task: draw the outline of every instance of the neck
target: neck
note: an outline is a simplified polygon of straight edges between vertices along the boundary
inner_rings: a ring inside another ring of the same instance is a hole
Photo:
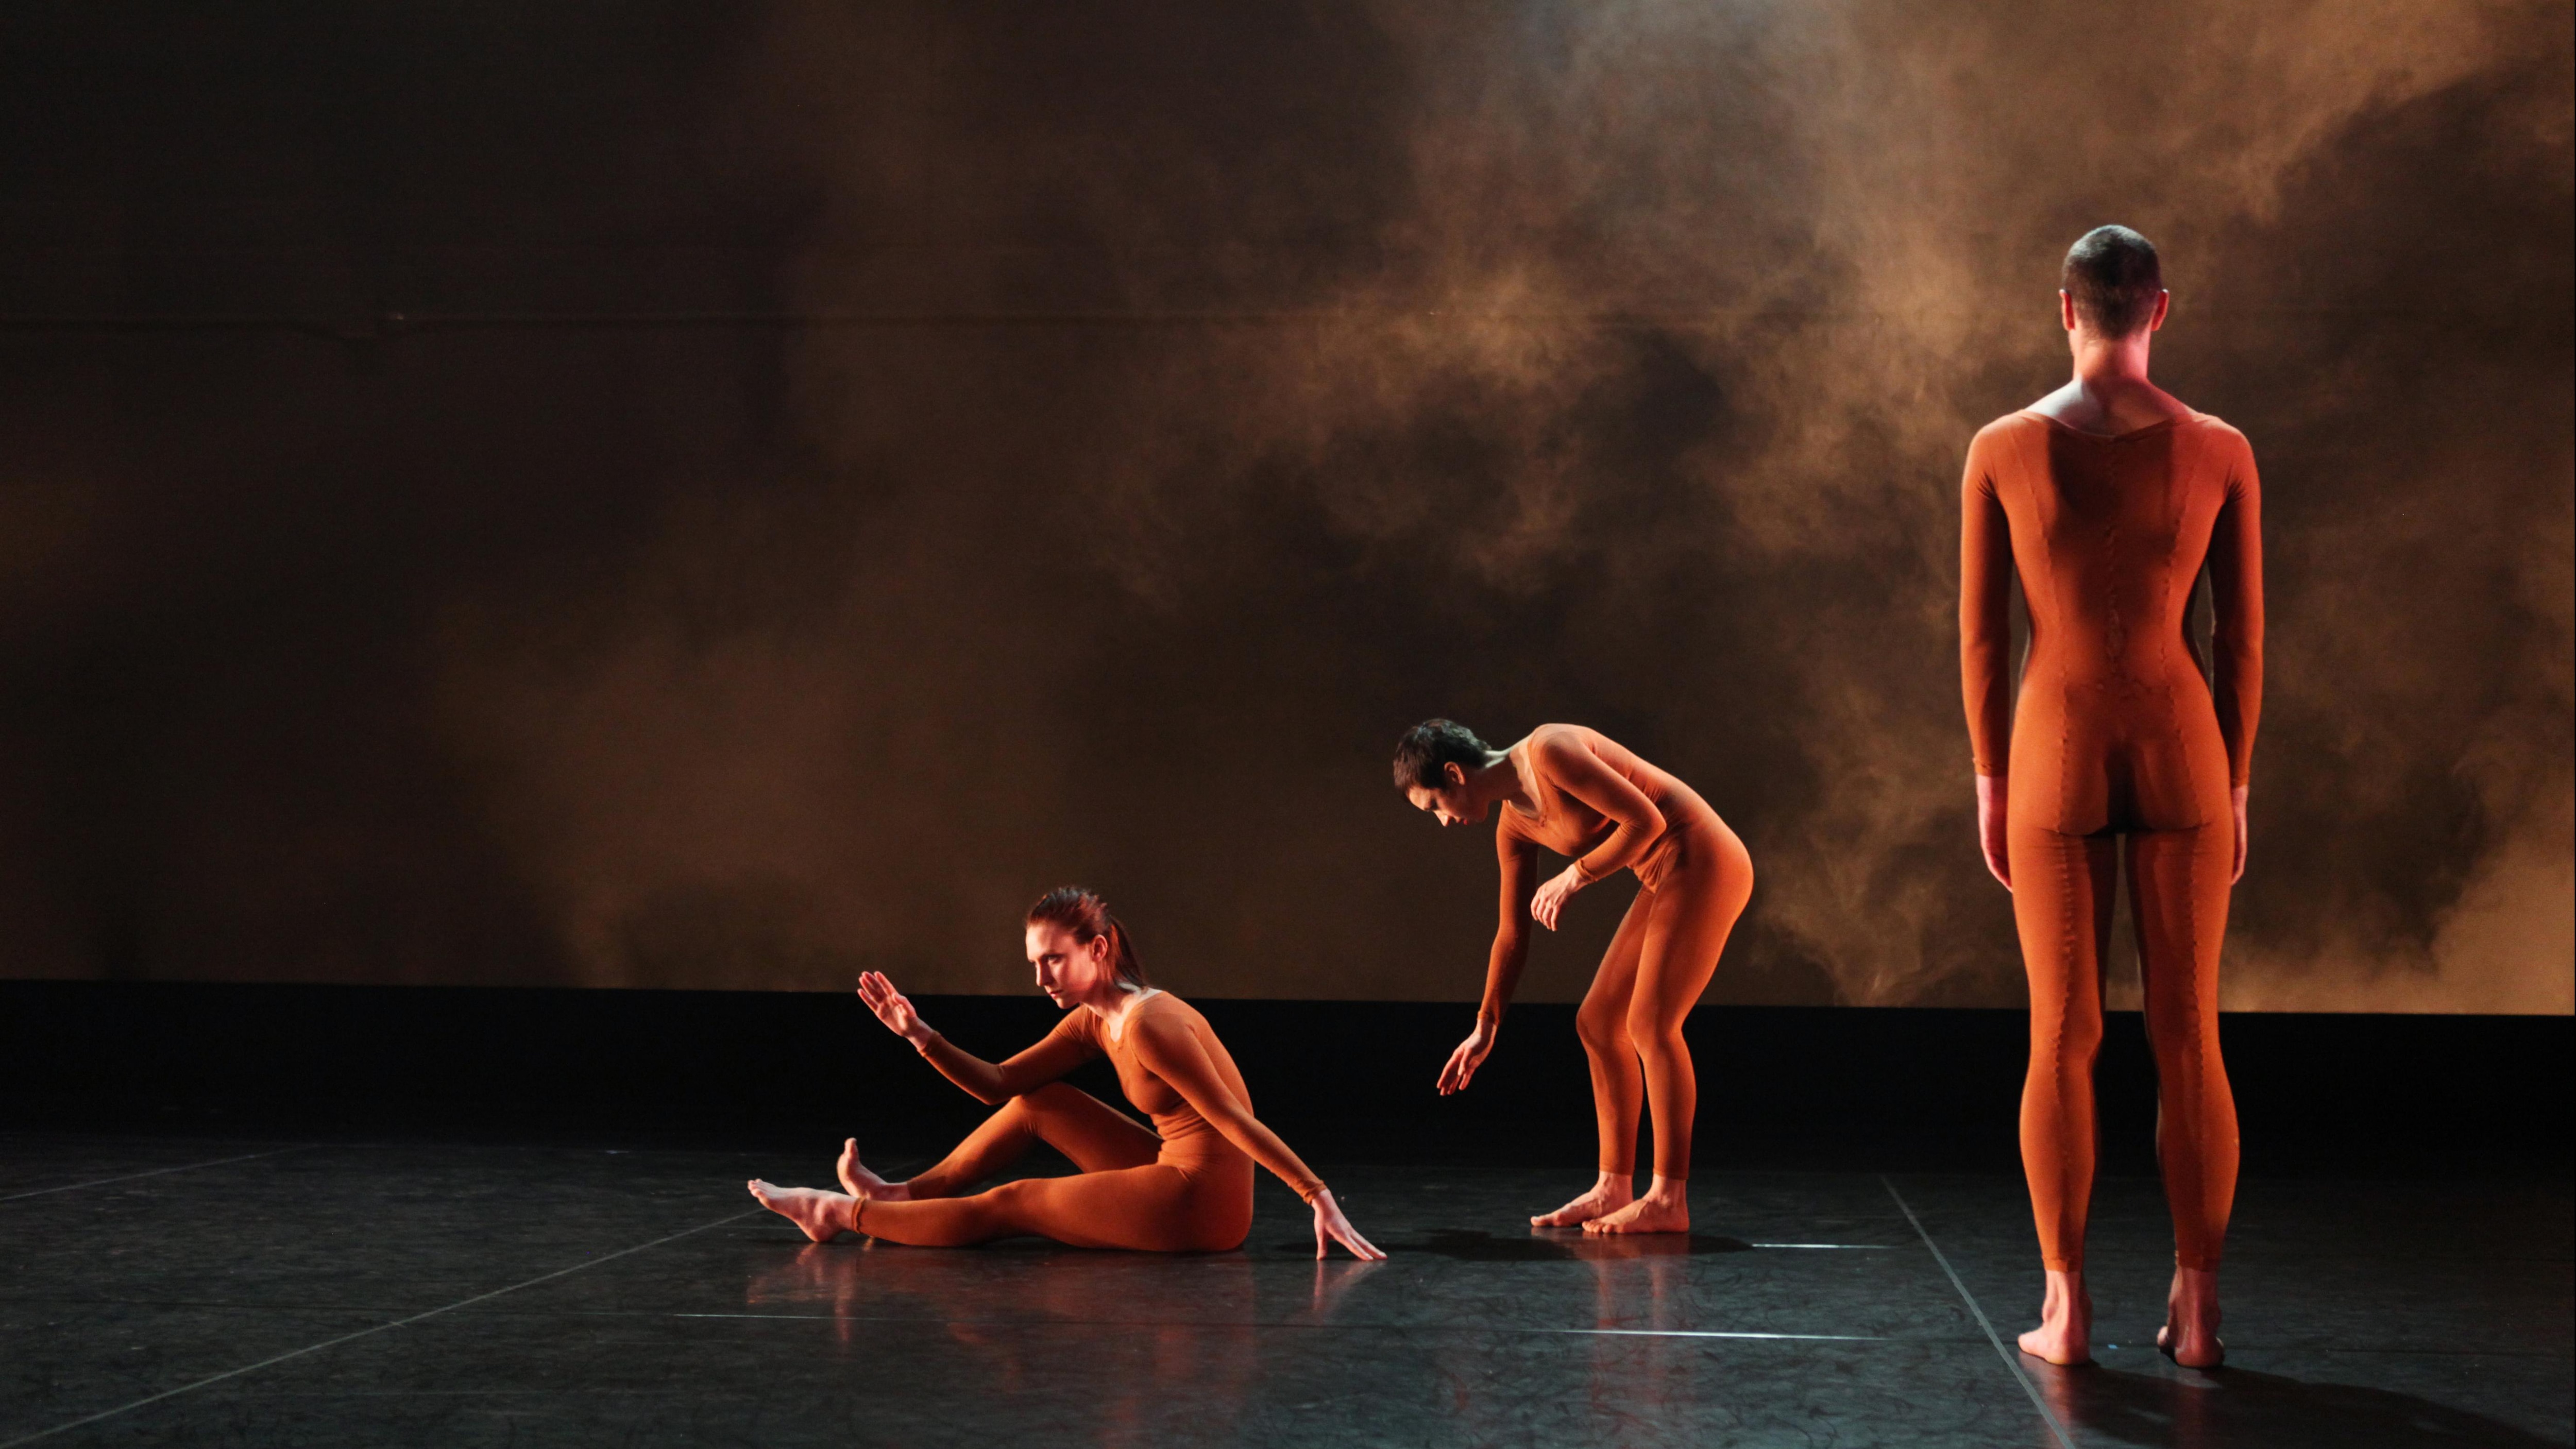
[[[2079,340],[2073,351],[2073,383],[2090,391],[2118,391],[2149,385],[2149,361],[2152,332],[2144,327],[2127,337],[2109,340],[2086,336]]]
[[[1489,751],[1486,763],[1477,773],[1475,779],[1481,800],[1505,802],[1534,813],[1538,807],[1524,786],[1521,776],[1507,751]]]
[[[1142,992],[1113,974],[1080,999],[1079,1005],[1110,1021],[1116,1021],[1123,1011]]]

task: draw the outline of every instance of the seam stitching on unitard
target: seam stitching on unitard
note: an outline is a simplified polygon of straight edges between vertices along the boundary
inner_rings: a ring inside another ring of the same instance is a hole
[[[291,1146],[237,1156],[134,1173],[0,1196],[0,1204],[53,1194],[270,1157],[307,1149],[317,1144],[297,1144]]]
[[[273,1365],[481,1303],[768,1211],[758,1207],[710,1222],[442,1306],[317,1342],[31,1433],[0,1443],[0,1449],[13,1449],[254,1372]]]
[[[2050,1408],[2027,1373],[2006,1348],[1981,1307],[1911,1208],[1888,1177],[1882,1174],[1881,1182],[1969,1309],[1978,1325],[2063,1449],[2076,1449],[2072,1436]]]

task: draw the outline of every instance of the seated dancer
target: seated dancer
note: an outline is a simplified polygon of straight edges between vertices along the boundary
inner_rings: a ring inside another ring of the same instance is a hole
[[[1410,801],[1447,825],[1481,823],[1500,801],[1496,838],[1501,880],[1500,920],[1475,1029],[1450,1057],[1437,1082],[1442,1095],[1462,1090],[1490,1052],[1527,956],[1529,919],[1553,930],[1569,896],[1623,868],[1635,871],[1640,885],[1577,1015],[1578,1032],[1590,1062],[1600,1145],[1597,1184],[1558,1210],[1531,1218],[1533,1226],[1582,1226],[1586,1232],[1686,1232],[1690,1226],[1686,1191],[1697,1088],[1681,1024],[1712,977],[1723,946],[1753,887],[1751,859],[1739,838],[1689,786],[1589,727],[1546,724],[1506,750],[1494,751],[1465,726],[1435,718],[1408,731],[1399,742],[1393,774]],[[1633,1182],[1641,1095],[1652,1108],[1653,1185],[1637,1198]],[[1541,885],[1537,852],[1542,846],[1574,862]]]
[[[2217,1270],[2239,1164],[2238,1124],[2219,1046],[2217,976],[2232,884],[2245,868],[2247,783],[2261,690],[2262,600],[2257,472],[2246,437],[2149,382],[2149,345],[2169,306],[2154,248],[2138,233],[2112,225],[2085,234],[2066,255],[2058,308],[2075,364],[2069,384],[1978,432],[1968,451],[1963,488],[1961,652],[1984,856],[2010,891],[2032,1001],[2031,1048],[2020,1118],[2021,1145],[2047,1277],[2041,1325],[2019,1337],[2023,1351],[2062,1365],[2088,1360],[2091,1307],[2082,1262],[2097,1137],[2092,1074],[2103,1030],[2101,980],[2122,838],[2159,1099],[2158,1153],[2176,1234],[2176,1269],[2159,1346],[2186,1367],[2219,1364]],[[2212,583],[2215,660],[2206,682],[2186,614],[2204,560]],[[2017,571],[2028,607],[2032,640],[2017,692],[2011,678],[2009,592]]]
[[[1067,1015],[1046,1038],[997,1066],[966,1053],[929,1028],[883,973],[863,974],[858,992],[877,1017],[970,1095],[1001,1108],[940,1163],[906,1182],[891,1183],[864,1168],[852,1138],[838,1162],[843,1192],[748,1183],[752,1195],[821,1243],[847,1230],[907,1245],[960,1246],[1029,1233],[1075,1246],[1169,1252],[1230,1250],[1241,1245],[1250,1231],[1255,1160],[1297,1191],[1313,1208],[1318,1259],[1335,1240],[1365,1261],[1385,1257],[1353,1228],[1322,1181],[1252,1113],[1242,1076],[1201,1015],[1177,997],[1147,984],[1124,927],[1091,891],[1068,886],[1045,895],[1027,914],[1026,945],[1039,988]],[[1108,1056],[1127,1096],[1153,1119],[1152,1130],[1058,1079],[1092,1058]],[[1071,1176],[1024,1179],[972,1191],[1041,1140],[1066,1155],[1078,1170]]]

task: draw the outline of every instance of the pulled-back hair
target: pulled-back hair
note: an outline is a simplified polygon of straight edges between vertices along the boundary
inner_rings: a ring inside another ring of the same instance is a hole
[[[2122,225],[2103,225],[2078,238],[2064,259],[2061,286],[2074,301],[2077,316],[2103,338],[2125,338],[2147,323],[2162,287],[2157,250],[2143,235]]]
[[[1399,790],[1417,787],[1437,790],[1446,783],[1442,766],[1455,761],[1467,769],[1482,766],[1490,749],[1471,729],[1448,719],[1433,718],[1411,728],[1399,739],[1393,765],[1394,782]]]
[[[1118,979],[1140,990],[1149,985],[1124,925],[1109,909],[1103,896],[1080,886],[1063,886],[1046,893],[1030,909],[1025,920],[1031,925],[1047,924],[1069,932],[1083,946],[1104,935],[1110,939],[1113,968]]]

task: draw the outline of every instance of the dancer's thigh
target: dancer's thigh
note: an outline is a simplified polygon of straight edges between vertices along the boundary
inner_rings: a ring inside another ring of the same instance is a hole
[[[1651,1013],[1654,1022],[1667,1028],[1684,1017],[1709,985],[1732,928],[1749,900],[1752,885],[1749,861],[1735,869],[1723,858],[1694,863],[1689,870],[1668,876],[1655,893],[1642,939],[1631,1016],[1632,1033],[1641,1026],[1640,1015]]]
[[[2116,888],[2118,844],[2114,837],[2073,835],[2016,820],[2007,831],[2014,914],[2030,988],[2034,1030],[2053,1034],[2074,1024],[2082,1035],[2099,1034],[2101,962],[2107,948]]]
[[[1237,1245],[1241,1231],[1229,1242],[1210,1242],[1211,1226],[1196,1220],[1205,1214],[1193,1213],[1194,1184],[1175,1166],[1152,1165],[1009,1183],[991,1191],[999,1209],[1014,1226],[1073,1246],[1151,1251],[1180,1251]]]
[[[1623,1033],[1635,991],[1656,894],[1640,889],[1618,927],[1578,1011],[1578,1025],[1588,1039],[1607,1040]]]
[[[2133,833],[2127,840],[2132,919],[2139,951],[2145,1005],[2152,1034],[2183,1030],[2215,1034],[2217,1019],[2217,979],[2233,874],[2233,822],[2225,818],[2192,830]]]
[[[1035,1090],[1022,1098],[1038,1136],[1067,1157],[1085,1174],[1147,1166],[1155,1162],[1163,1144],[1155,1132],[1087,1093],[1060,1082]]]

